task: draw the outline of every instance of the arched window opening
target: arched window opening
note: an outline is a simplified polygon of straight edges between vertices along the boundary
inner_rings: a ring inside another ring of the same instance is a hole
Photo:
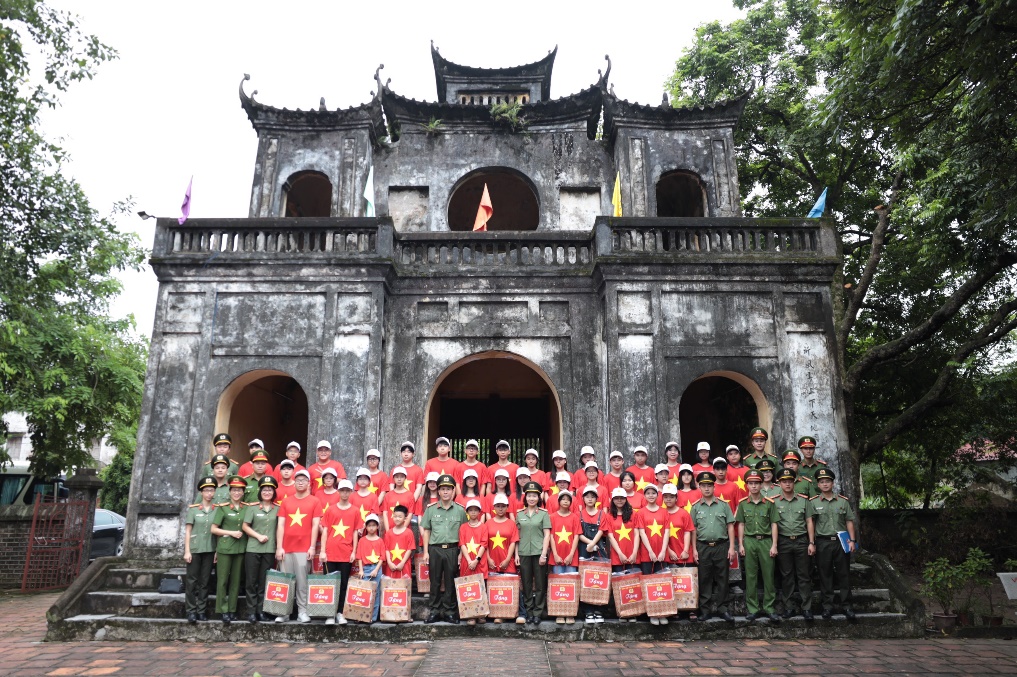
[[[528,180],[513,170],[492,168],[480,170],[469,175],[461,181],[451,194],[448,210],[448,222],[451,231],[472,231],[483,193],[483,187],[487,185],[493,207],[493,215],[487,226],[488,231],[520,231],[537,230],[539,223],[539,208],[537,194]]]
[[[710,443],[712,457],[724,456],[724,449],[730,444],[737,444],[744,454],[751,452],[748,435],[752,428],[760,425],[770,430],[770,409],[758,386],[744,375],[731,372],[713,372],[697,379],[690,384],[682,395],[679,406],[682,458],[684,462],[697,463],[696,450],[698,443],[704,441]]]
[[[285,183],[283,187],[285,202],[284,213],[286,217],[331,217],[332,193],[332,186],[326,175],[312,171],[306,171],[294,174]]]
[[[691,172],[678,170],[663,174],[656,186],[657,217],[702,217],[706,215],[706,194],[705,187],[699,177]]]
[[[255,370],[244,374],[235,379],[223,392],[218,401],[215,431],[227,431],[234,441],[230,454],[231,458],[241,464],[249,461],[248,442],[254,438],[262,439],[273,467],[284,459],[285,445],[292,441],[297,441],[306,455],[308,422],[308,401],[304,391],[296,380],[284,372],[273,370]]]

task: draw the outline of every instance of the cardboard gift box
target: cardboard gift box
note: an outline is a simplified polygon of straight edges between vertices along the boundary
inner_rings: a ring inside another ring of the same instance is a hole
[[[308,593],[307,612],[310,617],[333,617],[338,613],[341,575],[337,572],[330,574],[314,574],[308,575]]]
[[[576,573],[566,573],[562,574],[552,574],[548,575],[547,598],[548,616],[555,617],[575,618],[578,613],[580,598],[579,582],[580,574]]]
[[[486,617],[490,611],[484,578],[482,574],[476,574],[468,576],[454,579],[456,596],[460,618],[465,619]]]
[[[267,572],[263,605],[263,613],[278,616],[289,616],[293,611],[295,592],[294,588],[295,580],[295,575],[272,569]]]
[[[580,602],[596,605],[607,605],[611,598],[611,566],[609,561],[581,561],[579,567],[580,589]]]
[[[677,604],[677,610],[685,610],[689,611],[697,609],[699,604],[698,575],[698,567],[676,567],[671,569],[672,583],[674,594]]]
[[[612,576],[611,584],[616,610],[619,618],[629,618],[638,616],[646,612],[646,602],[643,591],[640,573],[625,573]]]
[[[343,609],[343,614],[346,619],[368,623],[372,622],[374,600],[377,584],[369,580],[358,578],[351,578],[348,584],[346,597]]]
[[[429,567],[424,561],[423,554],[417,554],[414,559],[414,563],[416,583],[418,592],[423,593],[430,593]]]
[[[676,615],[678,610],[677,602],[674,591],[672,574],[668,570],[667,572],[642,576],[643,595],[646,602],[646,612],[649,617],[664,617]]]
[[[380,612],[380,620],[384,622],[411,622],[411,596],[412,578],[395,578],[383,577],[380,586],[381,603]]]
[[[507,619],[515,619],[518,615],[520,584],[520,580],[517,574],[491,574],[488,579],[487,583],[489,610],[488,616],[492,618]]]

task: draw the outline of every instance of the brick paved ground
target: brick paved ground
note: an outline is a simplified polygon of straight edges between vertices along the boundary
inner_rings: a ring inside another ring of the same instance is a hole
[[[356,675],[360,677],[509,674],[520,676],[578,677],[676,675],[820,675],[824,677],[865,674],[902,675],[1017,675],[1017,641],[936,639],[918,640],[838,640],[618,643],[545,643],[538,640],[504,640],[496,642],[468,639],[398,645],[376,644],[247,644],[167,642],[160,643],[98,642],[44,643],[45,613],[57,594],[20,595],[0,593],[0,675],[64,675],[251,676],[257,671],[264,677],[311,675]]]

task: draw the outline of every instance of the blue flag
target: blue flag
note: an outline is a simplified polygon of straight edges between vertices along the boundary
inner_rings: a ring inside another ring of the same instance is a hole
[[[806,218],[820,218],[824,215],[827,192],[827,188],[824,187],[824,189],[814,206],[808,214]]]

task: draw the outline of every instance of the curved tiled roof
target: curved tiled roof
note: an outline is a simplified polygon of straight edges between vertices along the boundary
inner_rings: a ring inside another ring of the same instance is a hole
[[[604,135],[609,138],[613,135],[619,125],[643,128],[670,129],[683,129],[701,127],[735,127],[753,89],[749,89],[737,97],[705,106],[685,107],[678,108],[665,104],[655,106],[631,102],[618,98],[611,93],[605,92],[603,96],[604,116]]]
[[[500,78],[515,78],[524,77],[539,78],[541,82],[541,99],[547,101],[550,97],[550,84],[552,71],[557,51],[557,45],[543,58],[533,63],[510,67],[498,68],[481,68],[461,65],[452,62],[442,57],[432,41],[431,46],[431,53],[435,74],[438,99],[444,101],[446,94],[446,77],[475,78],[485,80],[496,80]]]

